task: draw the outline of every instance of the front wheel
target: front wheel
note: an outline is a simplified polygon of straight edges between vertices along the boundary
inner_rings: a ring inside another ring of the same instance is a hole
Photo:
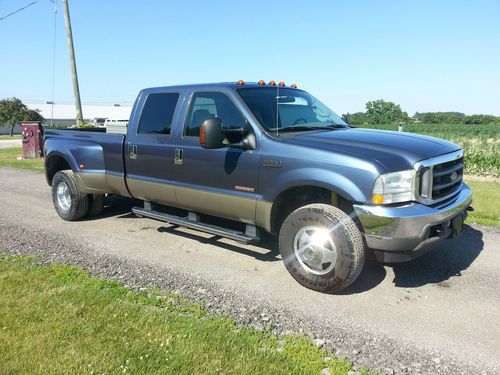
[[[334,292],[344,289],[355,281],[363,268],[365,256],[365,247],[361,233],[355,223],[346,213],[335,207],[325,204],[310,204],[293,211],[285,220],[282,225],[279,236],[279,245],[281,256],[290,274],[301,284],[310,289],[323,292]]]
[[[89,199],[87,194],[84,194],[79,191],[72,171],[68,170],[65,170],[55,173],[52,183],[52,197],[55,209],[61,218],[68,221],[73,221],[78,220],[85,216],[88,210],[89,204]]]

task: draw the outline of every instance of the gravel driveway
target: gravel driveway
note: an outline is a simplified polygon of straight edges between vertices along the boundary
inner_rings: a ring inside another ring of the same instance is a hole
[[[72,223],[61,220],[54,211],[43,174],[0,168],[0,245],[10,254],[39,255],[43,261],[55,261],[83,266],[94,274],[120,279],[127,285],[134,288],[154,286],[178,291],[189,299],[202,303],[212,312],[232,314],[240,323],[249,324],[259,329],[266,327],[277,333],[289,331],[304,332],[315,339],[316,344],[352,360],[356,365],[379,369],[383,373],[455,374],[460,373],[500,373],[500,251],[500,230],[483,227],[469,227],[459,239],[446,242],[434,251],[410,263],[386,267],[370,262],[358,281],[342,295],[325,295],[303,288],[292,279],[281,262],[274,238],[266,238],[257,246],[241,245],[232,241],[146,219],[139,219],[129,213],[133,201],[121,198],[107,199],[114,205],[107,207],[102,218]]]

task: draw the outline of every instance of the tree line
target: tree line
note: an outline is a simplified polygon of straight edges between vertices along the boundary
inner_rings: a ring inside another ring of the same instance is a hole
[[[500,124],[500,117],[491,115],[479,114],[469,115],[459,112],[417,112],[410,118],[406,112],[402,111],[400,105],[380,99],[366,102],[366,112],[358,112],[345,115],[353,125],[374,124],[386,124],[403,122],[408,123],[418,122],[432,124],[446,123],[449,124]]]
[[[44,122],[45,120],[38,109],[30,109],[19,99],[14,97],[14,98],[0,100],[0,126],[7,124],[10,126],[10,136],[13,136],[14,127],[18,124],[23,121],[37,121]]]
[[[400,105],[391,102],[378,99],[366,103],[366,112],[348,113],[344,115],[352,125],[375,124],[407,123],[416,122],[435,124],[441,123],[454,124],[500,124],[500,117],[498,116],[479,114],[469,115],[459,112],[427,112],[421,113],[417,112],[411,117],[401,109]],[[10,135],[12,136],[15,125],[23,121],[39,121],[44,122],[45,120],[38,109],[30,109],[19,99],[14,97],[12,98],[0,100],[0,126],[7,123],[10,127]]]

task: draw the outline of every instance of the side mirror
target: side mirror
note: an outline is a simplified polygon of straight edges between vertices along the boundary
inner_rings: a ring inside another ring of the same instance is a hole
[[[203,148],[210,149],[215,149],[225,147],[224,143],[223,145],[224,135],[222,129],[222,123],[220,119],[216,118],[209,118],[204,121],[200,128],[200,144]]]
[[[350,123],[350,117],[349,119],[350,115],[348,114],[343,114],[341,118],[345,123],[349,125]]]

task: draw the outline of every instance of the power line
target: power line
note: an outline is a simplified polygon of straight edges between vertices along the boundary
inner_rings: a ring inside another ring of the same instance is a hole
[[[17,10],[6,15],[0,18],[0,22],[1,21],[23,10],[24,10],[29,7],[37,3],[39,0],[35,1],[34,1],[23,7],[18,9]]]
[[[124,107],[131,107],[134,102],[132,101],[109,101],[105,102],[88,100],[90,101],[83,101],[81,105],[89,106],[87,105],[94,106],[112,106],[117,104]],[[52,101],[37,99],[32,99],[20,98],[24,102],[28,104],[35,104],[39,105],[44,104],[50,104]],[[70,99],[63,99],[59,100],[55,99],[54,106],[65,105],[70,105],[74,104],[74,101]],[[8,97],[0,97],[0,101],[2,99],[8,99]]]
[[[52,83],[51,100],[52,104],[51,115],[51,125],[53,122],[53,114],[54,98],[55,82],[56,60],[56,53],[57,21],[57,3],[55,0],[53,1],[54,7],[54,25],[53,42],[53,46],[52,79]]]

